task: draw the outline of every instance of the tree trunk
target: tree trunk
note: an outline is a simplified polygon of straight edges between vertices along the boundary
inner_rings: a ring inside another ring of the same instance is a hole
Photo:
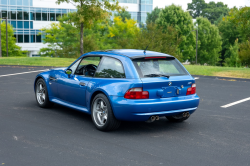
[[[85,24],[81,23],[80,28],[80,54],[82,55],[84,52],[84,48],[83,43],[84,45],[83,34],[84,25]]]

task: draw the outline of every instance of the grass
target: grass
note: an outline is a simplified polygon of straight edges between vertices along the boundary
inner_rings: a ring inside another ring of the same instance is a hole
[[[213,76],[227,77],[240,78],[246,78],[250,79],[250,68],[240,68],[228,67],[210,66],[191,65],[185,65],[185,67],[192,75],[196,75]]]
[[[209,66],[189,65],[185,65],[186,69],[193,75],[215,76],[227,77],[240,78],[246,78],[250,79],[250,68],[239,68],[227,67]],[[73,62],[76,60],[73,58],[59,58],[39,57],[31,57],[33,58],[27,57],[11,57],[5,58],[7,57],[4,57],[0,58],[0,65],[16,65],[37,66],[48,66],[61,67],[68,66]]]

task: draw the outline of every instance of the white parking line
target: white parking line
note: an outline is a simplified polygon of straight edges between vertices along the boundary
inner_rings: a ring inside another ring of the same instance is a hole
[[[249,98],[243,99],[229,104],[222,106],[220,107],[225,108],[241,103],[249,100],[250,100],[250,96]]]
[[[18,75],[31,73],[38,72],[48,71],[48,69],[44,70],[39,70],[26,72],[18,73],[10,74],[4,75],[0,75],[0,77],[4,77],[9,76]]]
[[[200,78],[198,77],[193,78],[196,80]]]

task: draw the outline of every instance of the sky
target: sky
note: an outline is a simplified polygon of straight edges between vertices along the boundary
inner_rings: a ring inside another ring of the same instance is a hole
[[[187,9],[187,5],[188,3],[192,3],[192,0],[153,0],[153,7],[154,9],[157,5],[160,8],[164,8],[166,6],[170,5],[174,3],[174,4],[182,6],[182,7],[185,11]],[[227,4],[229,8],[231,8],[235,6],[239,8],[241,6],[245,6],[246,4],[250,5],[250,0],[205,0],[206,3],[209,3],[210,1],[219,2],[224,2],[222,3]]]

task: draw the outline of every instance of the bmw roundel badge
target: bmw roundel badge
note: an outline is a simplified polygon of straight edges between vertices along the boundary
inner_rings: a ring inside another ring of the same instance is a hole
[[[170,87],[172,84],[172,82],[167,83],[169,84]]]

